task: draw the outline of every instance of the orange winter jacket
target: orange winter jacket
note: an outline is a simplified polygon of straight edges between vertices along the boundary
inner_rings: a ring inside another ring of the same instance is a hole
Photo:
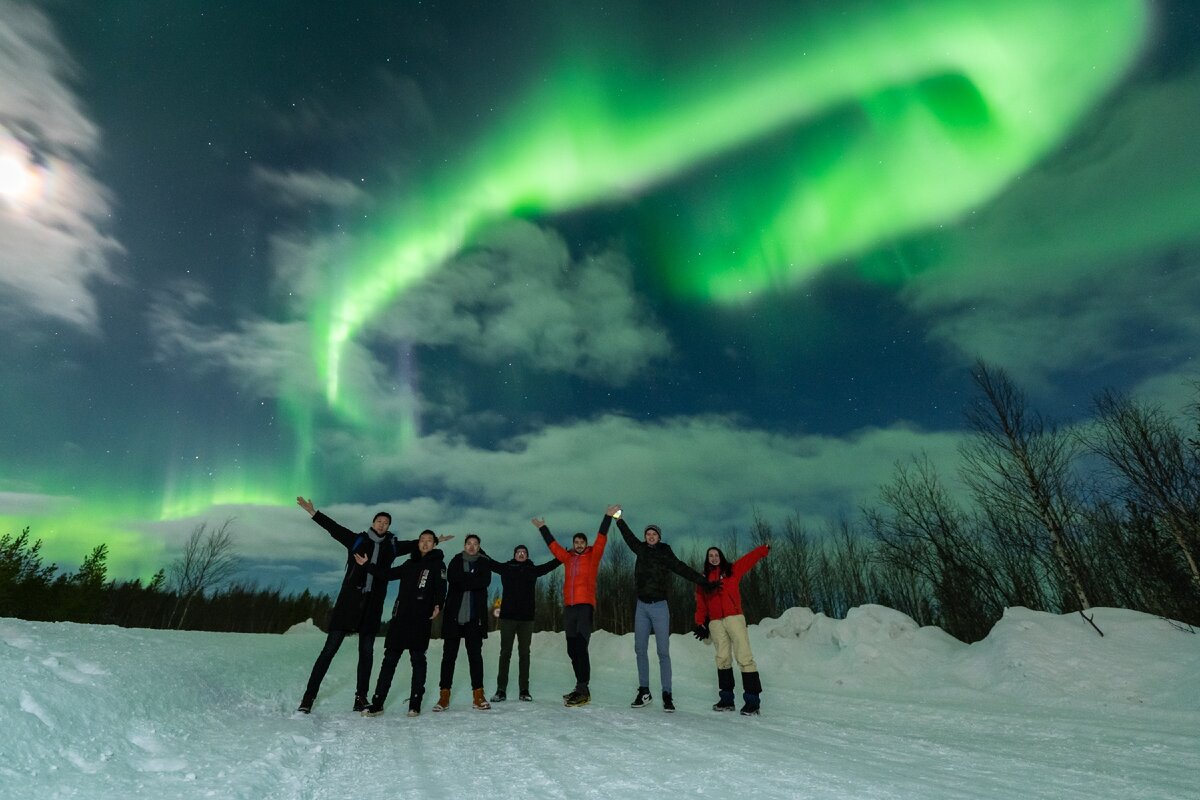
[[[705,576],[710,581],[718,582],[718,587],[708,593],[701,587],[697,587],[695,620],[697,625],[703,625],[713,620],[742,614],[740,591],[740,580],[756,563],[768,554],[768,545],[762,545],[750,551],[731,564],[731,575],[722,578],[718,566],[706,565]]]
[[[568,550],[553,539],[548,528],[543,525],[540,530],[552,553],[565,567],[563,587],[564,606],[580,604],[596,605],[596,585],[599,566],[607,543],[607,532],[612,520],[606,516],[596,537],[595,542],[587,547],[582,554],[575,553],[573,549]]]

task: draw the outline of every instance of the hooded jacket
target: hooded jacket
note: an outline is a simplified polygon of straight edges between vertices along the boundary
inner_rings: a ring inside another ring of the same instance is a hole
[[[444,607],[446,588],[444,554],[437,548],[423,555],[418,550],[402,563],[391,568],[388,573],[389,578],[398,581],[398,590],[387,632],[386,647],[402,646],[421,652],[427,648],[431,630],[433,609]]]
[[[698,586],[696,590],[696,605],[695,620],[697,625],[704,625],[710,621],[743,614],[740,592],[740,580],[754,565],[768,554],[769,549],[766,544],[753,549],[732,563],[730,576],[721,577],[719,566],[708,565],[706,569],[706,579],[718,583],[718,587],[709,592]]]

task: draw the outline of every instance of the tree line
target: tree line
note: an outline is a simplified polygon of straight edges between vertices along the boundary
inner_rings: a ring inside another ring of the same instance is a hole
[[[328,594],[284,593],[278,588],[261,588],[253,584],[231,580],[238,563],[231,534],[231,519],[212,529],[206,523],[196,526],[185,545],[183,554],[166,568],[158,570],[148,582],[108,580],[107,573],[108,545],[98,544],[75,572],[60,572],[57,564],[43,562],[41,540],[32,540],[29,527],[16,534],[0,534],[0,616],[43,621],[64,621],[148,628],[279,633],[308,618],[324,619],[333,605]]]
[[[935,625],[967,643],[982,639],[1010,605],[1057,613],[1086,612],[1097,605],[1147,612],[1190,626],[1200,622],[1200,402],[1193,402],[1180,416],[1109,390],[1094,398],[1090,419],[1063,427],[1039,415],[1006,371],[978,361],[971,374],[976,391],[966,410],[967,428],[955,473],[945,477],[923,453],[897,464],[873,503],[810,532],[796,515],[775,523],[755,515],[745,531],[731,530],[716,544],[732,559],[763,543],[772,551],[741,582],[744,613],[751,624],[799,605],[837,619],[859,604],[880,604],[899,610],[923,625]],[[231,581],[239,566],[228,521],[218,526],[198,525],[180,557],[148,583],[106,581],[107,546],[98,545],[75,573],[56,574],[57,566],[42,564],[39,541],[30,541],[29,531],[0,537],[0,616],[152,627],[277,632],[310,618],[323,627],[333,603],[327,594],[289,594]],[[598,575],[596,626],[619,635],[631,631],[635,599],[632,555],[616,535],[611,539]],[[562,606],[560,572],[537,582],[537,630],[562,630]],[[682,633],[693,627],[694,586],[681,579],[671,582],[670,607],[673,632]],[[701,570],[705,546],[676,553]]]

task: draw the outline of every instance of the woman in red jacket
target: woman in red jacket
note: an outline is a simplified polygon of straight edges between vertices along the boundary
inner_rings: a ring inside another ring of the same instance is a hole
[[[718,674],[719,700],[713,707],[713,711],[731,711],[735,709],[732,661],[735,657],[742,673],[743,697],[745,704],[740,713],[749,716],[759,714],[761,686],[759,675],[750,647],[747,625],[742,610],[739,584],[742,577],[769,552],[769,544],[757,547],[731,564],[719,548],[711,546],[707,551],[703,572],[708,581],[717,583],[717,588],[707,591],[700,586],[696,591],[695,636],[701,640],[711,637],[716,648],[716,663]]]

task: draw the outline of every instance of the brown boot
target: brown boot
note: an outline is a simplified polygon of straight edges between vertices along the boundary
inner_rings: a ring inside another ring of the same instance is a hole
[[[440,689],[439,698],[433,706],[433,711],[438,712],[445,711],[449,705],[450,699],[450,689]]]
[[[473,690],[473,708],[477,710],[488,710],[492,707],[485,697],[483,688],[477,688]]]

